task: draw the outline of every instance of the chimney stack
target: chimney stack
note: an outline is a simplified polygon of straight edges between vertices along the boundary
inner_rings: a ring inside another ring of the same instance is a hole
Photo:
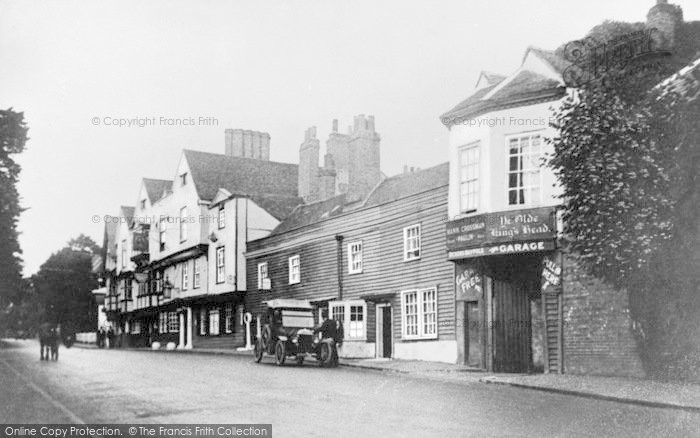
[[[316,126],[306,129],[304,142],[300,145],[298,175],[298,188],[299,196],[304,199],[304,202],[309,203],[319,200],[319,163],[320,143],[316,136]]]
[[[225,154],[230,156],[239,157],[252,158],[269,161],[270,137],[269,133],[240,129],[225,129]]]

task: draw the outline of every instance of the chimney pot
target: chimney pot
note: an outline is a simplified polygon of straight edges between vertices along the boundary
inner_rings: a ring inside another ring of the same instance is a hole
[[[337,119],[333,119],[332,124],[332,132],[338,132],[338,121]]]

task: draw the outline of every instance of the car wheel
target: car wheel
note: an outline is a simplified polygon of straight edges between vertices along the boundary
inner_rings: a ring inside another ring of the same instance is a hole
[[[276,345],[275,350],[275,358],[277,366],[281,366],[285,363],[286,359],[286,345],[284,341],[279,340]]]
[[[255,341],[254,352],[255,362],[257,363],[261,362],[261,361],[263,357],[263,352],[262,341],[259,339]]]
[[[326,367],[331,365],[332,359],[332,352],[331,347],[329,343],[323,342],[320,346],[319,361],[320,365]]]
[[[296,358],[296,362],[298,366],[302,366],[304,363],[304,356],[300,355],[299,354]]]

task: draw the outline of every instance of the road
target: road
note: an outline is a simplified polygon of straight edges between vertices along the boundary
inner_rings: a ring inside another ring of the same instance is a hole
[[[537,436],[698,436],[700,432],[700,415],[676,410],[643,407],[482,383],[458,384],[428,380],[399,374],[351,368],[322,369],[310,364],[301,367],[291,364],[277,368],[268,357],[263,364],[256,364],[248,357],[77,348],[61,349],[59,362],[41,362],[36,341],[0,341],[0,420],[5,423],[272,423],[274,437],[308,437],[379,436],[386,437]]]

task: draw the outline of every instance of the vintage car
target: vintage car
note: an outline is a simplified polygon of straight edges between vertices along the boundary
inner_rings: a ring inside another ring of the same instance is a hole
[[[334,340],[328,339],[321,340],[314,336],[314,325],[313,308],[307,300],[281,299],[275,299],[265,302],[268,311],[259,317],[263,323],[261,330],[261,336],[256,340],[254,348],[255,361],[259,363],[265,354],[274,355],[276,364],[282,366],[288,356],[294,357],[298,365],[302,365],[307,356],[315,357],[321,366],[337,366],[336,344]]]

